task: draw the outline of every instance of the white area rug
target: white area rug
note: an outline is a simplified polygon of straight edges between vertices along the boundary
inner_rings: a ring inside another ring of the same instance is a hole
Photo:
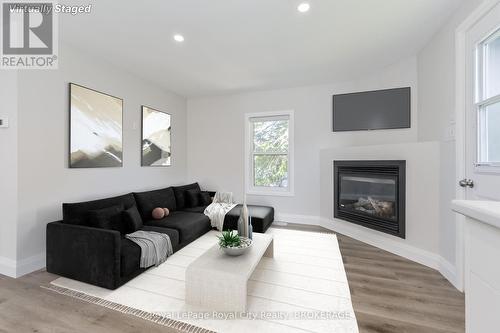
[[[206,330],[218,332],[316,332],[357,333],[358,329],[351,301],[349,288],[336,235],[270,228],[267,233],[274,236],[274,258],[263,258],[248,283],[248,312],[244,314],[228,313],[213,313],[207,309],[194,308],[185,303],[185,269],[192,261],[217,242],[218,232],[213,231],[208,233],[176,253],[160,266],[149,270],[116,290],[112,291],[65,278],[59,278],[51,282],[51,288],[55,291],[150,320],[188,332],[201,332]]]

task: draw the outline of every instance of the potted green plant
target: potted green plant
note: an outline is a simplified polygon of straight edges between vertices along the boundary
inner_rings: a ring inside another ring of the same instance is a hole
[[[234,256],[238,256],[242,254],[251,246],[252,242],[250,239],[244,237],[240,237],[237,232],[231,230],[228,231],[223,231],[221,235],[222,236],[218,236],[220,248],[228,255]]]

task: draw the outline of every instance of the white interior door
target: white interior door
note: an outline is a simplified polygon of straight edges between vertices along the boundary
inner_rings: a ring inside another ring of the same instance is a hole
[[[466,178],[458,184],[466,189],[466,198],[474,200],[500,200],[500,4],[497,4],[491,11],[480,19],[466,34],[466,48],[467,52],[466,61],[466,107],[465,126],[466,130],[464,143],[466,152],[465,165]]]

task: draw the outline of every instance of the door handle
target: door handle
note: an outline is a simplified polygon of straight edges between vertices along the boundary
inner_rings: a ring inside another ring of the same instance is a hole
[[[463,179],[459,181],[459,186],[464,187],[464,188],[467,187],[472,188],[474,187],[474,183],[473,180],[469,179]]]

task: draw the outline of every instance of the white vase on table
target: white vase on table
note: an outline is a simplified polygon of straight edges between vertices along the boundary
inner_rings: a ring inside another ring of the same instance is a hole
[[[249,236],[249,217],[248,208],[246,202],[246,197],[245,195],[244,201],[238,221],[238,235],[242,237],[248,238]]]

